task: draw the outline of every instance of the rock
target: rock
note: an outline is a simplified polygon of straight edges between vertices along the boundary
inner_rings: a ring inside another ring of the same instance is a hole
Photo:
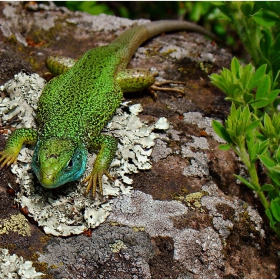
[[[22,261],[30,261],[38,273],[42,272],[46,278],[103,278],[279,278],[279,241],[271,230],[260,205],[252,192],[237,182],[233,175],[244,172],[244,168],[232,151],[218,151],[221,140],[214,133],[211,127],[211,119],[224,119],[228,113],[230,103],[224,102],[224,95],[210,84],[208,75],[224,67],[229,67],[232,55],[227,51],[199,34],[188,32],[178,32],[159,36],[141,45],[128,67],[151,68],[159,73],[158,82],[163,79],[186,82],[181,88],[185,94],[171,93],[158,93],[156,101],[147,92],[124,95],[135,104],[142,104],[143,110],[136,122],[156,123],[160,118],[166,118],[167,122],[156,127],[157,138],[152,152],[141,154],[151,159],[152,168],[127,176],[127,182],[132,183],[133,190],[112,199],[112,212],[105,222],[94,229],[85,229],[84,234],[63,238],[45,234],[31,216],[27,207],[22,208],[14,203],[15,193],[20,193],[15,177],[8,168],[0,170],[0,230],[1,248],[9,250],[9,254],[20,256]],[[79,12],[74,12],[52,5],[12,2],[0,2],[0,43],[1,47],[0,58],[1,67],[0,78],[1,86],[23,68],[28,73],[34,72],[42,76],[45,71],[44,60],[49,54],[58,54],[78,58],[88,49],[110,43],[115,38],[126,28],[136,23],[141,24],[148,20],[135,21],[103,15],[93,16]],[[20,119],[15,116],[10,122],[1,124],[0,148],[4,148],[5,136]],[[14,217],[20,217],[25,230],[14,226]],[[64,194],[54,190],[53,196]],[[164,126],[168,131],[161,130]]]

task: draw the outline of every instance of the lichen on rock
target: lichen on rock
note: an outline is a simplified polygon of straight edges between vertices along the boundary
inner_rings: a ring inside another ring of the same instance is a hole
[[[36,272],[35,268],[32,265],[32,261],[24,261],[22,257],[17,256],[16,254],[10,255],[8,250],[6,249],[1,249],[0,247],[0,278],[3,279],[16,279],[20,278],[25,279],[36,279],[41,278],[44,274],[40,272]]]
[[[11,232],[15,232],[23,236],[30,236],[31,234],[30,226],[29,225],[28,221],[25,217],[25,216],[20,213],[16,215],[12,215],[8,218],[0,220],[0,235],[3,234],[8,234]]]

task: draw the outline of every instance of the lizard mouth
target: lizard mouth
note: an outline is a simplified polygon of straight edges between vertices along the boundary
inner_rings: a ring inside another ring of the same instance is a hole
[[[38,178],[42,186],[46,188],[55,188],[61,185],[58,183],[57,182],[57,174],[53,173],[52,170],[48,170],[50,171],[45,171],[41,172],[40,177]]]

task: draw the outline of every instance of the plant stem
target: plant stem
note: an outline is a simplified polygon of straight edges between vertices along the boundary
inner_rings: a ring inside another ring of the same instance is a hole
[[[266,198],[263,192],[259,190],[262,188],[260,187],[258,176],[255,164],[250,162],[250,160],[247,151],[245,147],[245,143],[243,142],[242,144],[241,142],[238,148],[240,150],[234,149],[240,157],[247,168],[248,171],[251,178],[251,182],[256,189],[258,195],[265,209],[268,209],[269,207],[269,203]]]

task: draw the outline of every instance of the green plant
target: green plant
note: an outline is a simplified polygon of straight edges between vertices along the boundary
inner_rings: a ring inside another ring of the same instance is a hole
[[[233,38],[228,31],[230,25],[232,26],[232,24],[227,22],[227,18],[212,2],[198,1],[179,1],[178,9],[178,13],[181,19],[185,19],[190,21],[195,22],[211,30],[216,34],[228,45],[234,47],[235,42]]]
[[[216,4],[234,24],[240,37],[251,57],[255,68],[251,63],[242,67],[237,59],[233,58],[231,64],[231,69],[223,69],[220,74],[212,74],[210,78],[213,84],[219,88],[228,96],[224,99],[232,101],[230,113],[223,126],[219,121],[213,121],[213,127],[216,133],[227,142],[219,147],[225,150],[232,148],[244,163],[248,171],[248,178],[235,175],[245,185],[256,192],[265,209],[266,214],[270,221],[270,225],[280,238],[280,113],[279,108],[280,100],[278,96],[280,92],[279,86],[280,70],[280,35],[279,31],[280,19],[280,4],[275,2],[216,2]],[[260,180],[257,169],[261,164],[266,171],[267,178]]]
[[[279,69],[280,61],[280,15],[280,2],[274,1],[230,1],[225,1],[221,2],[211,2],[221,10],[234,25],[238,34],[244,45],[247,51],[251,56],[253,62],[256,67],[266,64],[268,65],[268,70],[271,70],[274,80]],[[279,76],[277,80],[279,83]]]
[[[81,11],[85,11],[93,15],[97,15],[101,13],[104,13],[109,15],[113,15],[113,13],[106,4],[98,2],[99,1],[65,1],[65,3],[64,3],[69,9],[74,11],[78,10]]]

